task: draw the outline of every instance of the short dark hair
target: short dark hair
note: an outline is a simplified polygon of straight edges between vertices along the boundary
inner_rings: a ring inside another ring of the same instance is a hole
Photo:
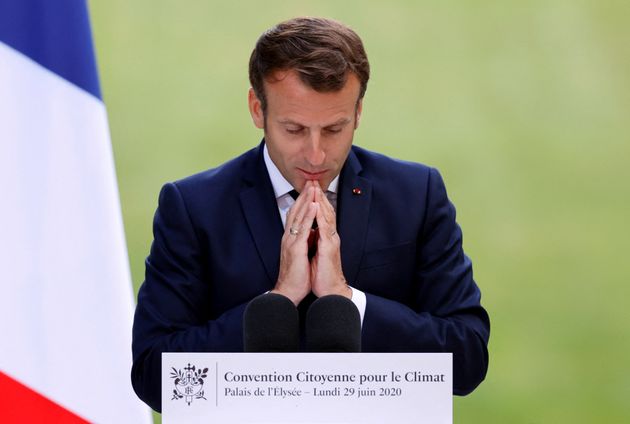
[[[368,59],[360,37],[351,29],[338,21],[323,18],[305,17],[297,17],[280,23],[263,33],[258,40],[250,58],[249,67],[249,77],[251,85],[265,112],[267,107],[263,81],[274,72],[280,70],[295,70],[304,84],[320,92],[332,92],[341,90],[346,83],[349,73],[353,73],[358,77],[360,84],[360,92],[358,100],[363,98],[366,91],[370,73]]]

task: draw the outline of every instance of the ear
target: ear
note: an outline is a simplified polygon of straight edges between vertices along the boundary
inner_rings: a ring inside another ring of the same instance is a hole
[[[359,99],[356,106],[355,119],[355,129],[357,129],[359,125],[362,111],[362,100],[364,99]]]
[[[255,126],[260,129],[264,129],[264,116],[261,103],[254,91],[253,88],[250,88],[248,94],[248,102],[249,110]]]

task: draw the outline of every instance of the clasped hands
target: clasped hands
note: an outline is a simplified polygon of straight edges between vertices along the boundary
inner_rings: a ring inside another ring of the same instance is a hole
[[[334,294],[352,298],[352,291],[347,284],[341,267],[340,238],[336,230],[336,219],[335,210],[316,181],[307,181],[302,191],[287,214],[285,230],[281,241],[280,264],[278,280],[272,292],[286,296],[297,306],[311,291],[318,297]],[[317,248],[315,255],[309,260],[308,254],[309,246],[309,237],[315,237]],[[316,219],[318,228],[312,230],[312,225]]]

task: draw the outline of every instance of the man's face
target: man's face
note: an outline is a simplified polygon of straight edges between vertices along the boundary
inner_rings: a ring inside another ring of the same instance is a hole
[[[320,93],[305,85],[295,71],[277,71],[270,80],[263,83],[267,100],[266,116],[263,115],[261,104],[251,88],[249,95],[249,106],[255,125],[264,130],[266,143],[272,160],[281,173],[294,188],[301,191],[308,180],[316,180],[323,190],[327,189],[332,180],[339,174],[352,145],[354,130],[358,127],[362,104],[357,101],[360,90],[360,82],[354,74],[350,74],[345,85],[340,91]]]

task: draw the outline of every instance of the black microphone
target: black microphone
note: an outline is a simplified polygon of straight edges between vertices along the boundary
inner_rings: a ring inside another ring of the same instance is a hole
[[[361,352],[361,324],[359,311],[351,300],[343,296],[335,295],[328,295],[315,300],[307,311],[305,324],[306,348],[307,352]]]
[[[297,352],[299,348],[299,322],[298,311],[292,301],[283,295],[272,293],[267,293],[254,298],[246,307],[243,317],[243,339],[245,352]]]

